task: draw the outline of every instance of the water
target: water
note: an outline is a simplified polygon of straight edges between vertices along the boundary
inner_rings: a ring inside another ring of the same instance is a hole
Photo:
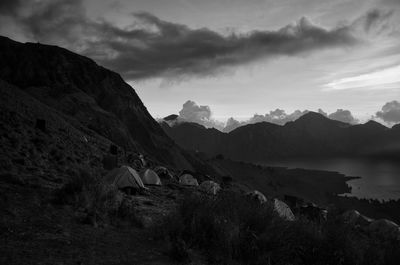
[[[266,163],[266,165],[273,166],[281,166],[291,168],[300,168],[333,171],[339,172],[348,176],[356,176],[362,178],[349,181],[347,182],[352,188],[351,194],[345,194],[351,196],[355,196],[359,198],[371,198],[383,200],[394,199],[400,199],[400,161],[386,160],[366,158],[319,158],[315,159],[311,158],[302,158],[296,159],[274,161]]]

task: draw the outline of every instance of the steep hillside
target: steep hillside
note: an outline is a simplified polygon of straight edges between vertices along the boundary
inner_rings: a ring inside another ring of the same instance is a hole
[[[152,118],[132,87],[125,83],[119,75],[100,66],[90,59],[73,53],[67,50],[58,47],[33,43],[19,43],[1,36],[0,41],[0,78],[24,91],[41,102],[67,116],[75,119],[83,126],[110,140],[125,149],[149,154],[159,161],[183,168],[191,166],[182,155],[181,151],[165,134],[156,121]]]

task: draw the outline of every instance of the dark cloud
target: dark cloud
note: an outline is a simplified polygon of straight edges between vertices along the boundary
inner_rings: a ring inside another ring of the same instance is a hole
[[[349,110],[337,109],[337,111],[328,115],[328,118],[339,121],[351,124],[355,124],[359,122],[358,121],[352,114]]]
[[[361,16],[352,23],[351,28],[355,31],[370,34],[380,35],[381,34],[390,34],[393,30],[391,23],[392,23],[391,19],[394,13],[393,9],[388,10],[386,9],[371,9],[365,14]]]
[[[288,25],[276,31],[254,31],[247,34],[236,34],[224,35],[206,28],[192,29],[184,25],[165,21],[149,13],[137,13],[132,16],[133,24],[126,28],[119,28],[105,21],[95,21],[87,17],[81,0],[56,0],[28,1],[5,1],[13,4],[6,6],[13,15],[15,21],[32,40],[60,45],[79,52],[91,57],[100,63],[122,74],[126,79],[148,78],[158,76],[171,77],[212,75],[231,66],[241,65],[268,57],[283,55],[292,56],[321,49],[347,46],[356,44],[358,40],[351,34],[351,26],[343,26],[329,30],[315,25],[306,18],[302,18],[296,23]],[[16,12],[22,8],[26,12]]]
[[[18,9],[22,2],[21,0],[0,0],[0,15],[7,15],[5,16],[15,15]]]
[[[400,4],[400,0],[383,0],[381,1],[384,5],[395,6],[399,6]]]
[[[382,26],[382,23],[386,24],[386,23],[393,13],[393,11],[384,11],[376,9],[369,11],[364,17],[364,28],[366,32],[368,32],[373,28],[377,26]]]
[[[394,101],[388,102],[382,107],[381,111],[378,111],[376,114],[377,117],[390,124],[397,123],[399,123],[400,121],[400,102],[399,102],[395,100]]]

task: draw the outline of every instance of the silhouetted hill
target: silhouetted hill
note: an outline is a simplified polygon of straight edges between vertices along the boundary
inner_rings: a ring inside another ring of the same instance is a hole
[[[163,120],[168,121],[173,121],[177,119],[178,117],[178,115],[174,114],[170,114],[172,115],[169,115],[163,118]]]
[[[388,149],[392,155],[400,152],[400,134],[396,133],[397,125],[390,129],[374,121],[370,121],[364,124],[353,125],[330,119],[318,113],[309,112],[293,122],[289,122],[282,126],[265,122],[251,124],[237,128],[229,133],[223,133],[213,129],[206,129],[205,127],[189,123],[181,123],[171,127],[166,124],[163,127],[167,134],[181,146],[187,149],[197,150],[213,156],[220,154],[235,160],[255,162],[265,161],[269,159],[304,156],[375,155],[383,155]]]
[[[306,128],[314,130],[329,129],[331,129],[341,127],[347,127],[350,125],[349,124],[339,121],[330,119],[319,113],[314,112],[310,111],[300,117],[296,120],[292,122],[287,123],[286,125],[289,126],[294,126],[298,128]]]
[[[71,117],[84,127],[88,128],[125,149],[150,154],[158,161],[180,167],[190,167],[180,150],[166,135],[159,125],[150,115],[133,88],[123,81],[120,75],[98,65],[91,59],[81,56],[59,47],[34,43],[19,43],[4,37],[0,37],[0,79],[32,96],[42,103],[66,116]],[[46,115],[40,118],[47,119]]]

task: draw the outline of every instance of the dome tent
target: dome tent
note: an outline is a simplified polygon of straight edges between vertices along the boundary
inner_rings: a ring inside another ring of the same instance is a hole
[[[361,214],[356,210],[348,210],[342,214],[343,221],[348,224],[363,226],[366,226],[373,222],[374,220],[365,216]]]
[[[142,180],[142,182],[146,185],[162,185],[161,181],[157,173],[150,169],[146,169],[146,170],[142,172],[140,176]]]
[[[400,240],[400,229],[399,225],[398,225],[392,221],[385,219],[379,219],[371,222],[368,227],[368,231],[374,234],[377,234],[384,238],[398,240]]]
[[[267,202],[267,197],[266,199],[265,195],[260,192],[256,190],[252,191],[248,192],[247,191],[246,196],[252,199],[257,201],[262,204]]]
[[[295,217],[292,211],[288,205],[282,201],[279,200],[275,198],[273,202],[273,207],[275,212],[277,212],[280,217],[286,220],[290,221],[294,221],[295,219]]]
[[[114,185],[119,189],[129,188],[133,188],[140,189],[145,188],[143,183],[137,171],[132,168],[128,166],[123,166],[114,169],[108,173],[105,177],[105,181]]]
[[[199,185],[197,181],[197,179],[196,179],[190,174],[184,174],[182,175],[181,175],[179,179],[179,183],[183,184],[184,185],[193,186],[197,186]]]
[[[207,193],[214,195],[216,195],[221,189],[220,185],[217,183],[213,181],[205,181],[200,184],[200,189]]]

